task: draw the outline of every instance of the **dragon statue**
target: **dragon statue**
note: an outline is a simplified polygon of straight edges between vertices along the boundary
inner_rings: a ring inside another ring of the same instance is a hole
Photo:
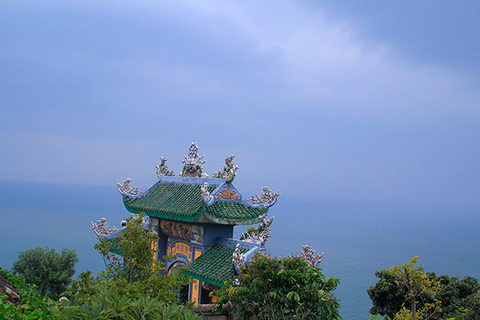
[[[272,223],[275,217],[273,215],[270,219],[266,219],[266,214],[262,217],[260,217],[260,222],[258,226],[253,230],[249,230],[241,235],[240,240],[247,242],[256,244],[260,245],[264,245],[270,236],[271,229],[269,227]]]
[[[304,260],[308,262],[309,266],[310,267],[314,267],[318,268],[321,261],[322,256],[323,258],[323,252],[321,255],[317,254],[315,255],[316,250],[312,250],[310,246],[306,245],[302,245],[302,247],[303,251],[301,252],[300,257]]]
[[[240,274],[240,269],[243,264],[244,264],[245,256],[245,255],[241,253],[240,248],[241,248],[240,244],[237,244],[235,249],[233,253],[232,263],[233,265],[235,274],[238,275]]]
[[[265,186],[263,187],[262,188],[262,195],[260,196],[256,195],[251,197],[250,199],[246,199],[246,201],[248,201],[252,203],[253,204],[263,204],[263,206],[267,208],[272,206],[276,203],[277,199],[280,194],[280,191],[276,193],[272,192],[269,187]]]
[[[115,227],[111,228],[109,228],[106,224],[106,218],[101,218],[101,219],[96,222],[98,223],[91,222],[92,226],[92,228],[97,236],[111,234],[116,232],[120,230]]]
[[[120,183],[117,181],[116,183],[118,188],[118,190],[122,195],[127,196],[134,196],[143,193],[142,191],[138,190],[138,188],[134,187],[131,186],[132,179],[128,178],[121,183]]]
[[[160,158],[161,162],[160,164],[156,166],[157,172],[157,177],[159,178],[163,176],[174,176],[174,174],[173,170],[170,170],[167,165],[166,163],[167,159],[163,157]]]
[[[234,179],[236,174],[236,170],[240,169],[239,168],[238,166],[234,165],[233,160],[236,156],[232,155],[225,158],[225,163],[224,167],[217,172],[215,171],[213,175],[213,178],[221,178],[225,179],[227,183],[231,183]]]

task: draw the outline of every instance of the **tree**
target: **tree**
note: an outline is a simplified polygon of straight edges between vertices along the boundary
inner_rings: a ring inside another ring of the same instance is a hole
[[[476,319],[480,318],[480,285],[477,279],[470,277],[466,277],[460,280],[458,277],[451,277],[444,275],[438,277],[432,272],[425,272],[425,275],[432,281],[440,284],[440,288],[433,297],[428,291],[422,293],[420,298],[416,299],[416,310],[424,308],[426,303],[432,305],[437,300],[438,307],[435,313],[429,317],[432,319]],[[370,298],[374,306],[370,310],[370,314],[378,314],[392,319],[404,308],[411,311],[411,299],[404,300],[408,293],[407,287],[400,282],[392,275],[390,270],[383,269],[374,273],[379,279],[374,286],[371,286],[367,291]]]
[[[86,300],[93,296],[103,295],[107,292],[119,296],[129,295],[133,297],[148,296],[157,298],[164,302],[170,303],[177,302],[178,294],[182,286],[189,286],[189,279],[181,273],[166,273],[166,263],[153,259],[158,250],[151,248],[151,243],[157,239],[157,235],[144,230],[143,219],[144,214],[135,218],[131,217],[127,219],[127,225],[120,237],[119,248],[122,253],[123,263],[119,256],[111,253],[110,250],[112,245],[111,241],[100,238],[95,247],[102,255],[106,264],[106,271],[100,273],[100,277],[93,277],[89,271],[81,274],[78,281],[74,281],[71,287],[67,292],[73,299]]]
[[[255,317],[259,319],[340,319],[339,310],[339,303],[332,293],[339,283],[338,279],[332,278],[326,279],[317,266],[312,265],[300,256],[275,258],[267,254],[256,252],[251,260],[241,267],[241,273],[239,277],[213,293],[219,297],[218,305],[222,306],[228,302],[232,303],[232,312],[238,313],[246,318]]]
[[[370,313],[375,315],[378,314],[393,319],[400,310],[404,304],[407,291],[405,287],[397,284],[394,276],[390,275],[387,269],[383,269],[375,272],[375,276],[379,278],[379,279],[375,285],[368,288],[367,292],[374,306],[370,309]]]
[[[203,318],[192,310],[183,306],[179,306],[172,304],[169,305],[158,299],[148,296],[141,296],[137,298],[130,296],[120,296],[116,295],[112,292],[107,292],[103,295],[95,295],[83,302],[78,304],[72,303],[67,300],[53,301],[47,296],[43,296],[38,293],[36,285],[28,284],[21,276],[11,274],[6,270],[0,269],[0,273],[18,289],[21,299],[17,306],[7,303],[1,303],[8,297],[0,295],[0,319],[31,320],[45,320],[49,319],[64,320],[78,319],[79,320],[88,320],[92,319],[103,320],[114,320],[135,319],[154,320],[201,320]],[[82,281],[89,281],[91,272],[85,272]],[[99,285],[95,281],[92,285]]]
[[[388,288],[388,291],[392,293],[391,298],[397,303],[393,304],[383,304],[389,306],[389,317],[398,305],[398,292],[407,292],[404,296],[404,302],[400,309],[396,314],[394,319],[407,319],[416,320],[417,318],[425,320],[432,319],[434,315],[441,312],[441,301],[436,297],[441,288],[440,281],[436,279],[435,274],[430,274],[424,271],[424,269],[419,263],[416,267],[418,256],[415,256],[407,263],[400,267],[396,265],[390,268],[385,275],[391,282],[392,278],[399,289],[388,285],[388,280],[377,282],[378,287],[369,289],[369,295],[376,297],[379,292],[375,292],[380,288],[383,289]],[[376,311],[374,306],[371,311]]]
[[[75,272],[75,263],[79,261],[74,249],[63,248],[60,253],[56,252],[55,248],[42,248],[38,245],[36,248],[27,250],[18,254],[19,259],[13,263],[12,268],[13,273],[21,275],[27,283],[38,285],[38,292],[43,295],[48,294],[56,297],[65,290],[70,283]]]
[[[459,280],[458,276],[450,277],[445,275],[436,278],[440,281],[441,289],[436,297],[442,302],[442,309],[440,315],[433,317],[436,319],[448,319],[452,318],[459,319],[480,319],[480,285],[477,279],[472,277],[466,277],[463,279]]]
[[[396,316],[395,319],[407,319],[416,320],[418,315],[419,319],[427,320],[432,318],[435,313],[441,311],[440,306],[441,302],[435,298],[436,295],[440,289],[440,281],[433,279],[426,273],[421,265],[414,267],[417,264],[418,256],[414,256],[411,261],[405,264],[400,267],[394,266],[389,269],[389,274],[395,277],[397,284],[404,286],[407,291],[406,300],[410,302],[410,308],[408,309],[404,306]],[[434,300],[431,302],[425,300],[425,296]]]
[[[461,302],[463,303],[458,309],[454,310],[452,316],[448,317],[448,319],[453,318],[457,320],[475,320],[480,319],[480,291],[477,292],[470,295],[465,299]]]
[[[198,315],[184,306],[174,304],[180,301],[177,294],[181,287],[189,284],[188,278],[181,273],[167,273],[165,269],[166,263],[153,259],[158,250],[152,248],[151,243],[157,239],[156,234],[145,231],[142,215],[128,218],[126,227],[121,235],[118,249],[122,254],[123,260],[117,255],[110,252],[113,242],[100,238],[95,247],[101,254],[106,264],[106,270],[94,278],[91,271],[82,272],[65,293],[70,299],[70,305],[59,313],[57,319],[174,319],[178,320],[189,319],[201,319]]]

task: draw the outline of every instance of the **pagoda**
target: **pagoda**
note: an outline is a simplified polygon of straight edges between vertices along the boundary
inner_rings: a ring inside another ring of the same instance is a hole
[[[223,286],[225,281],[238,275],[241,264],[247,262],[257,250],[265,250],[265,242],[268,238],[273,217],[266,220],[269,208],[276,203],[279,193],[274,193],[267,187],[262,187],[262,195],[244,199],[232,183],[239,167],[233,163],[234,156],[226,157],[224,167],[210,177],[203,171],[203,157],[198,156],[198,147],[196,143],[192,143],[183,162],[183,170],[177,175],[167,167],[165,158],[161,157],[161,163],[156,166],[158,181],[144,193],[131,185],[132,179],[127,179],[117,183],[118,190],[123,197],[123,202],[126,208],[132,215],[145,214],[144,221],[145,228],[158,234],[158,240],[152,241],[152,248],[159,250],[155,259],[172,256],[176,258],[166,260],[166,271],[174,272],[185,266],[190,266],[183,272],[194,280],[188,289],[188,299],[196,304],[214,303],[217,297],[208,295],[213,288]],[[109,239],[112,243],[111,251],[121,255],[120,250],[116,249],[115,244],[124,229],[108,228],[105,219],[101,219],[96,223],[92,223],[94,232],[103,239]],[[260,223],[253,232],[245,232],[240,239],[233,239],[233,229],[235,225],[249,225]]]

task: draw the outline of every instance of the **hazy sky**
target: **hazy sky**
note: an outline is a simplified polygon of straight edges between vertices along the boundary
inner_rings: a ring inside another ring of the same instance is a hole
[[[480,60],[480,2],[474,1],[271,1],[6,1],[0,2],[0,107],[0,180],[110,185],[129,176],[139,189],[148,189],[156,180],[155,168],[161,155],[167,157],[169,166],[177,173],[192,141],[196,141],[205,160],[205,171],[210,174],[222,167],[225,156],[236,154],[235,164],[241,166],[234,184],[248,197],[265,185],[288,195],[310,198],[400,202],[422,204],[480,206]]]

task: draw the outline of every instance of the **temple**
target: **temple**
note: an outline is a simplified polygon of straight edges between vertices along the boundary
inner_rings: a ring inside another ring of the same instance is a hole
[[[256,251],[265,249],[265,243],[268,239],[273,218],[266,219],[269,208],[276,203],[279,193],[274,193],[267,187],[262,187],[262,195],[244,199],[233,184],[238,168],[233,162],[234,156],[226,157],[224,167],[210,177],[203,171],[204,158],[198,155],[197,143],[192,143],[183,162],[183,170],[177,175],[167,167],[165,158],[161,157],[161,163],[156,166],[158,181],[149,189],[143,192],[131,185],[132,179],[127,179],[116,185],[123,198],[123,202],[127,210],[134,215],[144,213],[145,228],[158,234],[158,240],[152,242],[152,248],[159,250],[155,259],[176,255],[175,259],[166,261],[168,272],[174,272],[185,266],[190,266],[184,273],[193,279],[193,283],[188,289],[188,299],[196,304],[211,303],[217,301],[215,296],[210,297],[209,292],[216,286],[223,286],[224,281],[238,274],[240,266],[251,258]],[[106,226],[106,222],[103,218],[92,224],[94,232],[101,238],[112,241],[112,252],[122,255],[114,245],[123,229],[111,229]],[[256,229],[244,233],[240,239],[232,239],[234,225],[249,225],[258,223]]]

